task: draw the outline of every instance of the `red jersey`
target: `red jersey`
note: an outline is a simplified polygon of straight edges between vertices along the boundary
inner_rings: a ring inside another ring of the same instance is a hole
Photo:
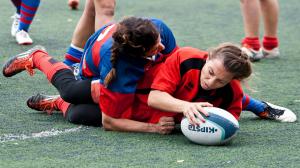
[[[206,61],[208,53],[194,48],[185,47],[180,49],[167,59],[155,78],[151,87],[152,89],[167,92],[175,98],[191,102],[208,102],[212,104],[216,107],[224,109],[230,112],[234,117],[238,119],[242,110],[242,103],[243,93],[242,89],[238,80],[233,80],[228,84],[221,88],[213,90],[205,90],[201,88],[200,81],[201,71]]]
[[[225,109],[231,113],[238,119],[242,109],[242,101],[243,93],[239,81],[234,80],[222,88],[208,91],[202,89],[200,85],[200,80],[201,70],[204,65],[207,58],[207,53],[193,48],[186,47],[178,50],[168,57],[164,63],[156,64],[147,71],[139,82],[136,89],[134,99],[132,106],[117,117],[111,112],[105,114],[117,118],[125,118],[143,122],[153,123],[157,123],[162,116],[174,117],[176,123],[180,123],[183,113],[166,112],[152,108],[147,105],[148,96],[151,89],[163,91],[168,93],[174,97],[183,100],[191,102],[211,102],[215,107],[219,107]]]

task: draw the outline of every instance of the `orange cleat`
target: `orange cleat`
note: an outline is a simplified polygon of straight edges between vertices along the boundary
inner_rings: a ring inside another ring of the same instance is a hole
[[[42,46],[35,46],[27,51],[19,54],[16,56],[12,57],[4,64],[2,72],[5,77],[10,77],[15,75],[25,70],[27,70],[31,76],[35,73],[34,72],[33,69],[36,67],[34,67],[32,58],[34,53],[39,51],[44,52],[46,53],[46,49]]]
[[[68,4],[71,9],[73,10],[77,10],[79,5],[79,0],[68,0]]]
[[[27,106],[31,108],[32,109],[39,111],[43,111],[47,112],[48,115],[51,115],[53,111],[59,111],[59,109],[56,104],[56,102],[60,97],[59,95],[51,96],[47,95],[37,94],[37,95],[30,97],[27,101]]]

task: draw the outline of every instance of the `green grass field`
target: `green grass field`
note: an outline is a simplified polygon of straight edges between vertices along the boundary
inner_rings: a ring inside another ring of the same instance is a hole
[[[156,134],[106,132],[101,128],[81,126],[68,123],[59,113],[50,116],[28,109],[25,103],[28,97],[36,93],[57,94],[56,90],[48,83],[39,71],[32,79],[25,73],[7,79],[0,75],[0,167],[124,167],[300,167],[300,123],[279,123],[257,119],[252,113],[244,112],[241,117],[239,134],[230,145],[215,147],[201,146],[190,143],[180,132],[165,136]],[[228,41],[239,43],[243,35],[242,18],[240,14],[239,1],[233,0],[201,0],[189,0],[185,1],[177,0],[121,0],[117,1],[116,20],[128,15],[154,17],[162,19],[170,26],[174,33],[180,46],[191,46],[203,49],[216,45],[221,42]],[[276,60],[264,60],[254,64],[255,75],[249,83],[257,92],[246,90],[251,96],[288,107],[300,115],[300,76],[300,41],[300,8],[298,0],[290,0],[280,2],[280,15],[279,34],[281,50],[281,58]],[[79,11],[69,11],[66,0],[49,0],[42,2],[36,17],[31,27],[30,33],[36,44],[44,45],[50,54],[61,60],[69,44],[74,29],[83,9],[83,0]],[[0,62],[1,66],[9,57],[27,49],[32,46],[18,46],[10,35],[11,16],[15,10],[10,1],[1,0],[0,11]]]

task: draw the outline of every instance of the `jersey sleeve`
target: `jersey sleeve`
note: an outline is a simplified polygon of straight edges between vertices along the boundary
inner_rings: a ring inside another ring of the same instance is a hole
[[[233,90],[234,95],[233,96],[232,102],[231,103],[226,110],[230,112],[236,119],[239,119],[242,109],[242,105],[243,91],[239,81],[237,80],[233,80],[230,84]]]
[[[171,94],[175,91],[181,79],[180,72],[180,59],[176,52],[166,59],[166,60],[161,67],[161,69],[158,73],[154,80],[152,86],[151,84],[151,89],[155,90],[159,90]]]

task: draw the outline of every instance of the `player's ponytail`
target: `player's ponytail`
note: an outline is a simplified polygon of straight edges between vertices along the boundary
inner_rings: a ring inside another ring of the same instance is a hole
[[[115,78],[116,74],[116,69],[114,68],[112,68],[105,78],[104,83],[105,86],[107,87],[110,82]]]
[[[223,63],[226,70],[231,73],[234,74],[234,79],[242,80],[248,77],[252,74],[252,65],[250,60],[247,55],[243,52],[239,46],[229,43],[224,43],[217,46],[219,47],[214,48],[209,51],[209,57],[210,59],[219,58],[223,59]]]
[[[104,85],[107,87],[110,82],[116,77],[116,67],[115,69],[117,58],[117,54],[118,52],[114,50],[117,50],[116,46],[114,47],[112,47],[112,53],[110,61],[111,61],[112,67],[112,68],[106,76],[104,80]]]
[[[138,59],[142,58],[142,59],[146,57],[146,53],[152,49],[156,44],[159,37],[159,33],[153,23],[148,19],[132,17],[124,18],[118,25],[117,23],[117,28],[115,32],[112,36],[113,40],[113,44],[111,50],[112,53],[111,58],[111,62],[112,68],[104,80],[105,87],[116,77],[117,68],[116,67],[118,59],[121,55],[125,57],[135,58]],[[128,59],[134,61],[134,59]]]

